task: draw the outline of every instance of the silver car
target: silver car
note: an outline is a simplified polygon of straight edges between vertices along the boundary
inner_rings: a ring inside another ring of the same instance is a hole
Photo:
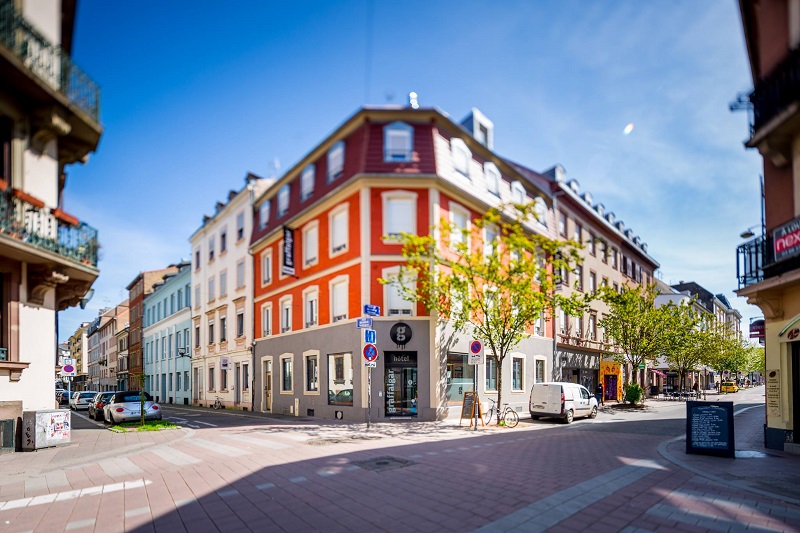
[[[73,393],[73,394],[69,401],[69,408],[77,411],[84,409],[88,410],[90,404],[93,398],[97,395],[98,391],[81,391]]]
[[[103,409],[105,418],[111,424],[124,422],[141,420],[141,391],[124,391],[120,392],[116,392],[112,398],[106,404]],[[150,394],[145,393],[145,403],[144,408],[146,420],[162,420],[162,412],[160,406],[155,402]]]

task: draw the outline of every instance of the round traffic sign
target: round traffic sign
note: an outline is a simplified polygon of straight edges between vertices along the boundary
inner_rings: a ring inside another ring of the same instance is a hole
[[[366,344],[363,350],[363,354],[365,359],[370,362],[376,360],[378,356],[377,348],[375,344]]]
[[[70,365],[66,365],[62,367],[63,372],[67,373],[71,373],[75,371],[75,370],[74,366]]]
[[[481,352],[482,348],[482,344],[481,342],[477,340],[473,340],[471,344],[470,345],[470,352],[473,354],[478,354]]]

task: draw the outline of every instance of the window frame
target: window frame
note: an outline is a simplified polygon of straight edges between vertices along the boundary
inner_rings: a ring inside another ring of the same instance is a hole
[[[304,226],[302,230],[302,241],[303,267],[307,268],[315,266],[319,264],[319,220],[313,220]],[[314,232],[316,241],[313,252],[313,257],[309,258],[311,254],[308,244],[308,235]]]
[[[498,365],[496,359],[491,354],[485,354],[484,375],[484,392],[497,392],[498,372]],[[489,374],[492,368],[494,369],[494,378],[493,376],[494,387],[491,386],[492,379]]]
[[[343,174],[346,150],[346,148],[344,140],[340,140],[330,147],[326,155],[327,168],[326,183],[331,183],[340,178]],[[339,161],[337,162],[334,158],[338,156]]]
[[[350,227],[349,220],[349,202],[344,202],[329,211],[328,215],[329,237],[329,258],[333,258],[349,252],[349,231]],[[344,216],[344,243],[337,246],[335,239],[335,221],[338,216]]]
[[[271,246],[261,254],[261,287],[269,286],[273,281],[273,252]],[[265,275],[266,273],[268,276],[265,280]]]
[[[401,240],[400,233],[391,232],[388,230],[397,228],[389,228],[390,224],[389,213],[389,206],[392,201],[402,201],[411,203],[410,210],[410,224],[407,233],[412,234],[417,234],[418,230],[417,209],[418,200],[419,196],[417,192],[405,190],[394,190],[381,193],[382,209],[382,233],[385,241],[395,241],[399,242]]]
[[[502,180],[502,174],[494,163],[490,162],[486,162],[484,165],[484,176],[486,183],[486,187],[488,192],[499,198],[500,196],[500,183]]]
[[[306,166],[303,170],[300,177],[301,187],[301,202],[306,201],[314,195],[315,187],[316,167],[313,163]]]
[[[457,240],[454,242],[453,238],[454,232],[450,231],[449,240],[451,248],[455,248],[456,244],[465,242],[461,239],[465,236],[461,229],[466,229],[466,245],[469,250],[471,247],[471,222],[470,211],[466,208],[459,204],[454,202],[450,202],[448,211],[449,213],[449,221],[456,229]],[[462,228],[457,225],[455,220],[456,214],[463,215],[465,220],[465,228]]]
[[[412,301],[404,300],[398,289],[397,295],[400,300],[408,303],[409,308],[402,307],[397,309],[400,313],[392,314],[391,311],[393,310],[392,305],[391,291],[399,282],[398,278],[400,271],[400,267],[390,267],[382,270],[382,279],[391,280],[397,279],[397,282],[392,281],[383,285],[384,316],[401,318],[404,317],[412,317],[416,316],[416,304]],[[416,285],[416,278],[412,281]],[[405,309],[410,312],[404,314]]]
[[[244,211],[240,211],[236,216],[237,232],[237,243],[241,242],[245,237],[245,224],[246,224]]]
[[[319,350],[310,350],[303,352],[303,362],[304,384],[303,391],[304,395],[312,395],[317,396],[321,394],[320,379],[320,354]],[[314,388],[311,388],[312,383],[309,383],[309,373],[311,360],[315,360],[315,365]]]
[[[261,305],[260,310],[261,337],[264,338],[272,336],[272,314],[273,306],[272,302],[268,302]],[[265,322],[268,327],[265,332]]]
[[[270,214],[271,214],[271,199],[266,199],[259,207],[259,229],[263,230],[268,226]]]
[[[345,274],[335,277],[329,281],[330,307],[330,323],[334,323],[347,320],[349,319],[349,304],[347,296],[349,289],[349,276]],[[335,290],[338,285],[344,285],[344,315],[335,315],[337,302]]]
[[[524,356],[512,355],[511,368],[511,386],[512,392],[525,392],[525,365],[526,359]],[[520,386],[515,388],[515,364],[516,360],[520,362],[519,369],[519,378]]]
[[[292,326],[293,300],[293,295],[287,295],[279,299],[280,325],[280,334],[293,332]],[[284,323],[284,319],[288,319],[288,324]]]
[[[277,208],[276,217],[280,218],[284,216],[288,213],[290,203],[291,187],[291,183],[286,183],[278,190],[277,197]]]
[[[402,121],[396,121],[383,126],[383,158],[385,163],[394,163],[411,162],[413,158],[414,144],[414,127]],[[405,147],[401,149],[390,148],[390,138],[395,137],[399,138],[405,136]]]
[[[472,154],[463,139],[454,136],[450,141],[451,155],[454,171],[470,180],[470,169],[472,158]],[[459,167],[463,164],[463,168]]]
[[[280,394],[293,394],[294,391],[293,386],[294,382],[293,363],[293,354],[286,353],[279,356],[280,366]],[[286,366],[286,362],[288,362],[288,375],[289,389],[285,387],[287,383]]]
[[[319,290],[317,285],[314,285],[303,290],[303,322],[306,328],[314,327],[319,325]],[[315,314],[313,323],[309,314],[309,302],[315,301]]]

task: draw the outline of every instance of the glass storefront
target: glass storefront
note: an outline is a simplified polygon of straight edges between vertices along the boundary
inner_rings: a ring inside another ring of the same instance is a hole
[[[449,405],[459,405],[463,403],[464,392],[474,391],[475,365],[468,365],[468,355],[460,353],[447,353],[447,400]]]
[[[417,383],[418,379],[417,358],[417,352],[385,352],[385,408],[387,417],[402,416],[418,416],[418,398]]]

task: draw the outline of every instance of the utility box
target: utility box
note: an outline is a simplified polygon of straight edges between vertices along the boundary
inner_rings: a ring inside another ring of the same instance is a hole
[[[22,450],[29,451],[49,447],[71,444],[71,411],[58,409],[60,410],[23,411]]]

